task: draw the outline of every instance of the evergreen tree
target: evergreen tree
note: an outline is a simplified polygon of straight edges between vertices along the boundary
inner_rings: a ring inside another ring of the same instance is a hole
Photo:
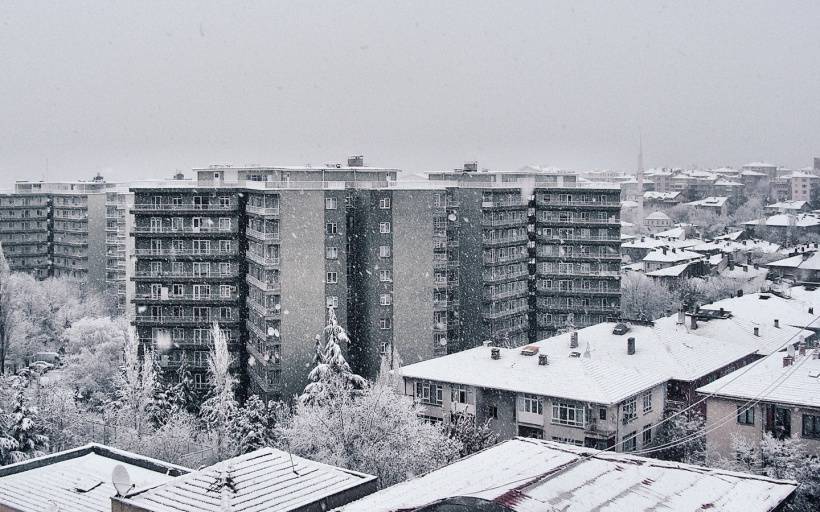
[[[337,321],[334,309],[331,305],[328,309],[328,317],[327,324],[323,331],[323,336],[317,335],[316,340],[314,361],[316,365],[309,374],[310,383],[306,387],[300,398],[300,403],[308,405],[320,405],[328,401],[333,394],[341,390],[356,392],[365,389],[368,383],[366,379],[352,372],[342,352],[340,343],[350,344],[350,340],[346,332]],[[321,342],[324,337],[324,346]]]
[[[449,423],[445,425],[445,429],[448,436],[460,443],[461,449],[459,453],[460,457],[464,457],[494,445],[498,439],[498,435],[490,427],[491,418],[482,423],[478,423],[476,419],[473,415],[465,413],[453,413]]]
[[[194,389],[194,380],[187,362],[186,354],[183,352],[180,366],[177,371],[177,382],[171,388],[168,393],[168,399],[172,409],[186,412],[195,415],[199,413],[199,404],[201,400],[201,395]]]
[[[44,433],[44,428],[39,420],[37,407],[28,406],[22,390],[17,393],[14,403],[14,409],[10,416],[10,420],[8,428],[8,436],[14,440],[17,446],[10,454],[11,462],[16,462],[45,454],[49,446],[49,439]]]
[[[280,405],[272,401],[266,403],[256,395],[252,395],[246,401],[243,407],[239,409],[231,422],[231,436],[235,444],[238,454],[244,454],[260,448],[274,446],[277,439],[275,432]]]
[[[702,415],[698,413],[682,414],[672,417],[660,426],[653,441],[651,446],[661,446],[671,443],[675,444],[654,452],[650,455],[659,459],[703,465],[706,459],[707,451],[705,436],[699,435],[705,427],[705,421]],[[682,439],[688,439],[684,442],[676,442]]]

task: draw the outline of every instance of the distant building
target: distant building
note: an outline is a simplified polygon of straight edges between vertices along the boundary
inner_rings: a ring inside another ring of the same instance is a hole
[[[791,201],[805,201],[815,205],[820,199],[820,176],[804,172],[797,171],[785,176],[789,181],[791,188]]]
[[[121,512],[116,506],[112,507],[112,499],[119,494],[113,483],[112,475],[115,467],[124,468],[134,489],[142,489],[170,482],[190,471],[186,468],[110,447],[92,443],[84,446],[28,460],[0,468],[0,510],[11,512],[46,512],[50,511],[69,512],[110,511]]]
[[[733,448],[731,439],[736,438],[756,447],[766,432],[780,439],[786,438],[801,439],[805,448],[816,455],[820,455],[820,399],[814,391],[820,381],[820,352],[802,346],[798,349],[776,354],[743,371],[730,374],[698,389],[699,393],[706,395],[706,420],[707,442],[723,457],[734,458],[738,455]]]
[[[773,214],[776,213],[805,213],[811,211],[811,206],[808,200],[788,200],[767,205],[763,208],[768,212]]]
[[[664,231],[673,227],[674,223],[670,217],[664,213],[659,211],[656,211],[646,216],[643,221],[644,228],[651,233],[662,231]]]
[[[697,210],[709,211],[719,216],[725,216],[728,212],[728,206],[729,198],[724,196],[722,197],[715,197],[711,196],[703,199],[690,202],[684,204]]]
[[[442,512],[453,511],[521,512],[556,510],[571,512],[589,512],[603,510],[719,510],[723,512],[776,512],[784,510],[797,486],[797,482],[770,479],[765,477],[595,450],[565,445],[543,440],[517,438],[477,453],[427,474],[387,488],[341,508],[339,512],[385,512],[408,511]]]
[[[765,162],[751,162],[742,166],[741,170],[741,174],[746,173],[757,173],[765,175],[770,180],[774,180],[778,175],[778,169],[777,165],[772,164]]]
[[[699,253],[683,249],[679,249],[663,247],[647,254],[643,259],[646,271],[651,272],[686,263],[698,260],[703,259],[704,255]]]
[[[236,512],[272,510],[283,512],[314,512],[334,509],[373,493],[377,488],[377,477],[305,459],[277,449],[265,448],[237,456],[150,487],[137,488],[123,496],[111,498],[111,512],[199,512],[203,511]]]
[[[644,193],[644,204],[645,208],[669,208],[677,205],[683,203],[683,198],[680,192],[664,192],[648,191]]]
[[[778,237],[788,242],[802,239],[820,234],[820,214],[808,213],[794,214],[784,213],[742,223],[744,228],[751,237]]]

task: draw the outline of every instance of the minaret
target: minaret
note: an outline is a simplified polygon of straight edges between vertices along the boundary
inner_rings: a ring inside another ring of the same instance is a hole
[[[642,146],[642,137],[639,133],[639,148],[637,172],[638,190],[637,200],[638,206],[638,217],[642,223],[644,216],[644,193],[643,189],[644,183],[644,170]]]

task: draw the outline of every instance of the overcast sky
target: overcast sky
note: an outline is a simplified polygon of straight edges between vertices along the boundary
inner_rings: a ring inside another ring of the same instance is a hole
[[[466,160],[478,160],[482,167],[514,169],[530,163],[575,168],[635,169],[640,132],[647,166],[738,165],[750,160],[766,160],[792,167],[805,167],[820,153],[820,1],[559,2],[547,0],[494,2],[466,1],[349,2],[57,1],[3,1],[0,6],[0,185],[31,178],[65,179],[88,178],[99,170],[109,179],[165,177],[175,170],[217,163],[250,164],[322,164],[362,152],[368,163],[421,171],[457,168]]]

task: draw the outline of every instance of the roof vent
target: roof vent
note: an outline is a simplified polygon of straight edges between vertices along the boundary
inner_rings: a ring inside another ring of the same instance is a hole
[[[636,339],[633,337],[629,337],[627,341],[627,351],[628,355],[634,355],[636,351]]]
[[[478,168],[478,163],[479,162],[475,161],[464,162],[463,171],[466,172],[477,172]]]
[[[759,336],[759,327],[754,327],[753,332],[755,336]]]
[[[498,347],[494,347],[492,348],[491,349],[491,359],[496,360],[500,359],[500,350]]]
[[[542,366],[550,365],[549,364],[549,359],[547,354],[539,354],[538,357],[538,364]]]
[[[492,341],[490,340],[484,340],[482,343],[483,346],[486,347],[490,347],[492,345]]]
[[[743,295],[743,291],[744,290],[741,289],[737,290],[736,296],[738,297],[742,297]]]
[[[570,352],[569,356],[573,358],[579,358],[581,357],[581,353],[577,351],[574,351]]]
[[[577,331],[573,331],[571,334],[570,339],[570,348],[578,348],[579,344],[578,339],[578,335]]]
[[[794,361],[794,357],[789,355],[783,357],[783,367],[787,367],[792,365]]]
[[[530,356],[536,355],[539,351],[539,346],[530,344],[532,345],[523,346],[520,352],[521,355]]]
[[[809,307],[808,309],[808,313],[810,314],[814,314],[814,309],[813,307]]]
[[[774,319],[774,326],[775,328],[779,328],[780,327],[779,324],[779,319]]]
[[[348,167],[363,167],[364,165],[363,155],[354,155],[347,158]]]

